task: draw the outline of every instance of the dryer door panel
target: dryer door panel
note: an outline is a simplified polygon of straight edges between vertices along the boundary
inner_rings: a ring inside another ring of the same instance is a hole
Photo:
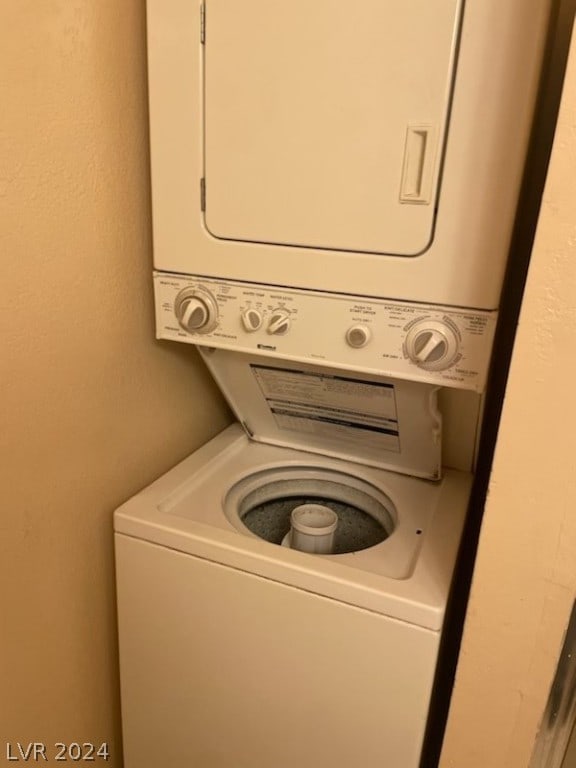
[[[217,238],[413,256],[425,248],[432,239],[443,145],[447,127],[461,0],[360,0],[353,4],[336,0],[207,0],[204,57],[204,104],[205,220],[208,230]]]

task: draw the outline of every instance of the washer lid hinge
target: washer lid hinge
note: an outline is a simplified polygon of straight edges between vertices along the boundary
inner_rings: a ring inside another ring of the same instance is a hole
[[[200,7],[200,38],[201,44],[205,44],[206,28],[206,15],[205,6],[203,3]]]
[[[201,178],[200,183],[200,199],[201,211],[206,212],[206,189],[205,178]]]
[[[245,421],[242,421],[242,426],[249,437],[251,438],[255,437],[253,432]]]

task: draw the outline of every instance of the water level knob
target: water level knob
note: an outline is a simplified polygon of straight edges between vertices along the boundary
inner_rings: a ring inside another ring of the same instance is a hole
[[[272,335],[284,335],[290,329],[290,315],[288,311],[282,310],[275,310],[272,314],[268,323],[267,332]]]

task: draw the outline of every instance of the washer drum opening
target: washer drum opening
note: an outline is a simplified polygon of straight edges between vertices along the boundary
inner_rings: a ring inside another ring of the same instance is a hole
[[[238,530],[246,534],[253,535],[274,544],[281,545],[291,530],[291,514],[295,507],[305,504],[320,504],[332,510],[338,517],[333,549],[334,555],[356,552],[375,546],[386,540],[394,531],[397,518],[395,506],[389,498],[375,487],[360,479],[330,470],[285,468],[251,475],[234,484],[226,496],[224,506],[227,517]]]

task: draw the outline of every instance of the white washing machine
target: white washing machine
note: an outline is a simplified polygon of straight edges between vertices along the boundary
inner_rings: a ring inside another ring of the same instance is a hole
[[[440,479],[442,428],[434,385],[346,373],[338,370],[216,350],[204,357],[235,408],[240,423],[233,425],[119,509],[115,516],[123,729],[126,768],[233,768],[347,768],[418,767],[447,601],[471,484],[471,473],[446,470]],[[339,521],[331,554],[312,554],[292,549],[286,540],[293,510],[312,503],[334,511]]]
[[[125,768],[418,768],[443,623],[471,483],[474,449],[442,470],[442,443],[471,446],[475,440],[537,85],[551,0],[494,0],[241,0],[147,0],[156,323],[158,338],[197,345],[239,421],[117,511],[115,516]],[[337,523],[326,555],[297,550],[299,514],[312,506]],[[446,442],[437,400],[443,396],[455,438]]]

